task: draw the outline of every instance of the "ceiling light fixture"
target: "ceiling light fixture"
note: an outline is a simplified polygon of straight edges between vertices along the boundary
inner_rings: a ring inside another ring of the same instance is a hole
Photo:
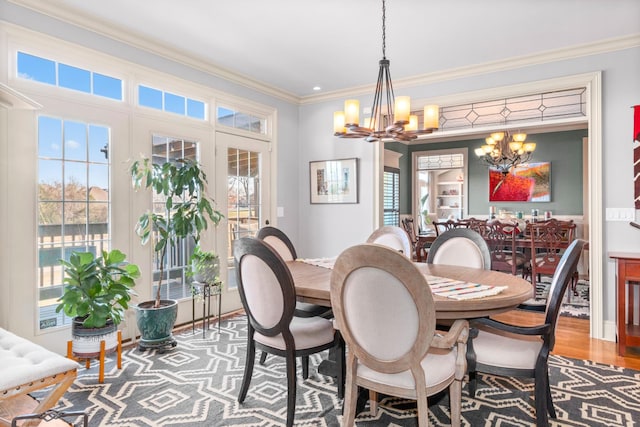
[[[395,99],[389,68],[390,62],[386,57],[386,9],[385,0],[382,0],[382,51],[383,57],[379,62],[379,72],[370,117],[364,119],[364,124],[360,127],[359,118],[359,101],[355,99],[346,100],[344,111],[334,112],[334,135],[341,138],[363,138],[370,143],[384,139],[391,139],[395,141],[407,142],[416,139],[418,135],[431,133],[438,129],[439,115],[439,107],[435,105],[424,106],[424,118],[423,129],[418,129],[418,120],[417,115],[411,115],[410,102],[410,96],[400,96]]]
[[[536,147],[536,142],[525,142],[527,135],[524,133],[519,133],[511,134],[508,131],[504,132],[495,132],[485,139],[486,143],[480,147],[475,149],[475,154],[490,167],[496,168],[504,175],[508,174],[511,169],[529,160]]]

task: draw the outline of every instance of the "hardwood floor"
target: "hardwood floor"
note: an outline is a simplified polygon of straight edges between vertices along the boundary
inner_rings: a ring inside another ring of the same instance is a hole
[[[589,360],[600,363],[640,370],[640,352],[630,355],[627,350],[627,357],[620,357],[617,352],[617,343],[589,338],[589,320],[561,316],[556,329],[556,341],[554,350],[552,354],[578,359]],[[507,323],[525,325],[533,325],[542,323],[544,314],[520,310],[513,311],[492,317]]]

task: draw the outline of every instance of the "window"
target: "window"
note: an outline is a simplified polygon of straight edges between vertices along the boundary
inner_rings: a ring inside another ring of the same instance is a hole
[[[247,113],[239,112],[229,108],[223,107],[217,107],[217,123],[227,126],[248,131],[251,132],[265,135],[267,134],[266,119],[255,116]]]
[[[163,290],[167,292],[162,298],[177,299],[191,297],[191,291],[186,279],[186,268],[193,250],[193,239],[184,239],[175,246],[168,246],[164,264]],[[163,164],[167,162],[174,162],[180,159],[188,159],[197,160],[197,143],[193,141],[188,141],[180,138],[155,135],[152,138],[152,158],[154,164]],[[160,257],[154,251],[153,266],[153,285],[152,294],[155,294],[160,278]],[[165,201],[163,196],[153,192],[153,212],[159,214],[166,214]]]
[[[123,99],[122,80],[112,77],[62,63],[58,63],[52,60],[32,55],[22,52],[18,52],[17,57],[17,71],[20,78],[26,79],[99,96],[122,101]]]
[[[400,198],[399,186],[400,170],[396,168],[386,167],[384,168],[383,185],[383,204],[384,208],[383,221],[383,225],[389,225],[400,226],[400,210],[399,206]]]
[[[449,150],[437,150],[413,153],[415,169],[414,174],[414,197],[412,210],[416,218],[419,229],[424,229],[428,227],[430,221],[437,219],[442,220],[463,218],[467,212],[467,200],[466,163],[467,149],[451,149]]]
[[[138,104],[142,106],[168,112],[201,120],[205,120],[205,103],[201,101],[195,100],[187,97],[141,85],[138,85]]]
[[[102,250],[110,250],[110,193],[109,164],[110,129],[104,126],[40,115],[38,119],[38,243],[38,293],[40,330],[69,324],[70,320],[61,313],[55,313],[58,298],[62,295],[64,272],[58,261],[62,258],[69,260],[72,251],[91,252],[98,255]]]

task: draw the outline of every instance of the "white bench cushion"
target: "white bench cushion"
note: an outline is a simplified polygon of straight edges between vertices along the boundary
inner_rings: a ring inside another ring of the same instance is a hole
[[[0,327],[0,390],[7,390],[48,377],[79,368],[78,363],[72,360],[53,352],[5,330]]]

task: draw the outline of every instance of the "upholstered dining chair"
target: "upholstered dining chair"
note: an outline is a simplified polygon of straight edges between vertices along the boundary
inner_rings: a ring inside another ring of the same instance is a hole
[[[434,301],[426,279],[412,262],[397,251],[380,245],[362,244],[347,249],[337,258],[331,277],[330,295],[336,321],[349,350],[347,354],[345,398],[343,408],[344,426],[354,426],[355,412],[358,386],[380,393],[416,400],[418,411],[418,425],[422,427],[429,425],[427,397],[449,388],[452,426],[459,426],[461,419],[461,388],[466,369],[465,351],[468,334],[468,323],[464,320],[456,320],[449,331],[445,335],[436,334]]]
[[[472,328],[477,329],[477,336],[469,341],[468,361],[469,373],[469,393],[473,398],[476,387],[476,372],[483,372],[495,375],[535,378],[535,402],[537,426],[548,426],[548,415],[555,419],[556,415],[549,384],[548,363],[549,353],[553,350],[555,341],[555,330],[562,300],[568,285],[577,267],[585,241],[577,238],[571,244],[560,259],[552,281],[543,324],[534,326],[519,326],[506,324],[489,318],[476,319],[471,321]]]
[[[406,233],[410,241],[412,249],[412,256],[413,260],[417,259],[416,245],[417,243],[417,236],[415,230],[415,226],[413,217],[406,217],[401,220],[402,227]]]
[[[524,253],[517,250],[516,243],[516,238],[520,231],[516,223],[497,220],[488,221],[483,230],[482,236],[488,244],[491,256],[491,269],[510,273],[514,275],[520,272],[523,278],[528,272],[528,260]]]
[[[293,426],[296,398],[296,357],[302,357],[303,378],[308,378],[308,356],[330,348],[336,348],[338,355],[344,355],[344,345],[338,331],[334,330],[332,321],[319,316],[303,318],[294,316],[296,297],[294,283],[290,272],[281,256],[270,246],[256,238],[245,237],[235,241],[233,249],[234,260],[240,297],[248,319],[247,350],[244,373],[238,400],[242,404],[247,395],[253,372],[256,348],[268,353],[285,357],[287,382],[287,426]],[[338,356],[338,394],[343,395],[343,358]]]
[[[491,269],[491,256],[488,245],[482,236],[476,231],[466,228],[455,228],[446,231],[438,236],[432,244],[427,257],[427,263],[438,264],[445,264],[478,268]]]
[[[405,231],[396,226],[382,226],[374,231],[367,239],[367,243],[374,243],[383,245],[400,252],[410,259],[413,257],[412,252],[413,254],[411,243]]]
[[[297,259],[295,247],[287,235],[281,230],[275,227],[269,226],[265,226],[258,230],[256,237],[268,244],[286,261],[291,261]],[[331,309],[319,305],[297,301],[296,304],[295,316],[300,317],[311,317],[320,315],[326,317],[331,317]]]

